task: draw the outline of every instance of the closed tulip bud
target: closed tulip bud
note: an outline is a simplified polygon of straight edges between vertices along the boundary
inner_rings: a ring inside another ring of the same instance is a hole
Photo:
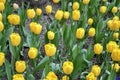
[[[52,6],[51,5],[47,5],[46,8],[46,12],[47,14],[51,14],[52,12]]]
[[[6,1],[7,0],[0,0],[1,3],[2,1],[5,5]]]
[[[2,14],[0,12],[0,21],[2,21]]]
[[[88,3],[89,5],[90,0],[83,0],[83,2],[82,0],[83,4],[87,5]]]
[[[28,9],[27,12],[27,16],[30,20],[31,19],[35,17],[35,13],[34,9]]]
[[[2,11],[6,8],[5,7],[3,2],[0,2],[0,11]]]
[[[101,6],[100,9],[100,13],[104,14],[107,10],[107,7],[105,6]]]
[[[94,37],[95,35],[95,28],[90,28],[88,32],[88,34],[90,37]]]
[[[7,17],[9,23],[13,25],[19,25],[20,23],[20,16],[16,14],[12,14]]]
[[[78,39],[82,39],[84,37],[85,33],[85,32],[84,28],[78,28],[76,32],[76,38]]]
[[[4,25],[0,20],[0,31],[1,33],[4,29]]]
[[[80,11],[79,10],[75,10],[73,11],[72,12],[72,19],[76,21],[80,19]]]
[[[36,24],[34,28],[36,28],[34,30],[34,34],[40,34],[42,30],[42,25],[38,24]]]
[[[21,42],[21,38],[19,34],[17,33],[12,33],[10,36],[10,40],[13,46],[18,46],[20,43]]]
[[[100,44],[98,43],[94,45],[94,53],[98,55],[102,53],[103,49],[103,46]]]
[[[40,34],[42,30],[42,25],[38,24],[35,22],[31,22],[30,24],[30,28],[31,32],[33,32],[35,34]]]
[[[113,7],[111,11],[113,14],[116,13],[117,13],[118,9],[117,7]]]
[[[61,10],[57,10],[56,14],[55,15],[55,19],[60,21],[63,17],[63,11]]]
[[[86,80],[97,80],[97,79],[94,74],[95,73],[90,72],[86,77]]]
[[[58,80],[58,78],[55,73],[51,71],[51,72],[48,73],[45,80]]]
[[[18,4],[14,3],[13,6],[14,10],[18,10],[19,7]]]
[[[68,19],[70,15],[71,14],[67,11],[65,11],[64,14],[64,19]]]
[[[15,70],[20,73],[24,72],[26,68],[26,64],[25,61],[16,61],[15,66]]]
[[[37,8],[36,11],[36,15],[39,16],[42,14],[42,10],[39,8]]]
[[[5,54],[2,52],[0,52],[0,66],[2,66],[5,61]]]
[[[117,32],[113,34],[113,38],[116,39],[120,38],[119,37],[119,33]]]
[[[97,65],[93,65],[92,68],[91,72],[93,72],[96,77],[100,75],[101,71],[101,68]]]
[[[12,80],[25,80],[23,74],[15,74],[14,73],[13,78]]]
[[[93,20],[94,19],[90,18],[88,20],[88,25],[92,25],[93,24]]]
[[[114,63],[116,64],[112,64],[112,69],[114,69],[117,73],[119,71],[120,67],[118,63]]]
[[[114,20],[119,20],[119,17],[118,16],[114,16],[113,19]]]
[[[53,0],[54,3],[59,3],[60,0]]]
[[[120,49],[117,48],[113,50],[111,56],[112,60],[115,61],[120,61]]]
[[[74,68],[73,63],[69,61],[65,61],[63,64],[62,68],[64,73],[67,74],[71,74],[72,73]]]
[[[53,40],[55,35],[55,33],[51,31],[48,31],[47,34],[49,40]]]
[[[78,10],[79,8],[79,3],[78,2],[74,2],[72,8],[74,10]]]
[[[46,55],[52,57],[50,56],[54,56],[56,52],[56,46],[54,44],[50,43],[49,43],[44,46]]]
[[[110,52],[110,53],[115,49],[119,47],[115,41],[110,41],[107,45],[106,47],[108,52]]]
[[[35,59],[37,57],[38,53],[38,52],[37,48],[31,47],[28,52],[28,55],[30,59]]]
[[[69,77],[68,76],[64,76],[63,75],[62,80],[69,80]]]

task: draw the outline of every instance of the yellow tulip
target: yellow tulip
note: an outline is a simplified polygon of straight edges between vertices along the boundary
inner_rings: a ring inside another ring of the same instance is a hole
[[[30,59],[35,59],[36,58],[38,54],[38,50],[36,48],[32,47],[31,47],[28,52],[28,55]]]
[[[100,54],[101,54],[103,50],[103,46],[100,44],[98,43],[94,45],[94,53],[99,55]]]
[[[18,46],[20,43],[21,42],[21,38],[19,34],[17,33],[12,33],[10,36],[10,40],[13,46]]]
[[[44,46],[46,55],[49,56],[54,56],[56,52],[56,46],[54,44],[50,43],[49,43]]]
[[[25,61],[16,61],[15,66],[15,70],[20,73],[24,72],[26,68],[26,64]]]
[[[64,73],[67,74],[71,74],[72,73],[74,68],[73,63],[69,61],[65,61],[63,64],[62,68]]]

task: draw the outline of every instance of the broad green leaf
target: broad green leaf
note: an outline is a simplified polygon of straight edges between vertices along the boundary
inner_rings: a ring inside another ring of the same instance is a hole
[[[35,80],[35,77],[31,74],[29,74],[28,79],[29,80]]]
[[[43,58],[34,70],[33,73],[34,74],[35,74],[40,70],[45,67],[45,66],[49,61],[49,56],[48,58],[47,56]]]
[[[11,71],[11,66],[15,66],[13,65],[9,65],[11,64],[7,61],[9,60],[5,60],[5,66],[7,77],[8,80],[11,80],[12,76]]]

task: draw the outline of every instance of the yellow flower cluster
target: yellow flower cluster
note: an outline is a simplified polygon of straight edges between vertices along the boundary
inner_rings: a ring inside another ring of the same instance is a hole
[[[118,48],[114,49],[113,50],[111,56],[112,60],[115,61],[120,61],[120,49]]]
[[[12,45],[14,46],[18,46],[20,44],[21,40],[21,38],[19,34],[17,33],[12,33],[10,36],[10,40]]]
[[[38,54],[38,50],[36,48],[32,47],[31,47],[28,52],[28,55],[30,59],[35,59],[36,58]]]
[[[58,80],[58,79],[55,73],[51,71],[51,72],[48,73],[46,77],[46,80]]]
[[[14,73],[13,78],[12,80],[25,80],[23,74],[15,74]]]
[[[65,61],[63,64],[62,68],[64,73],[67,74],[71,74],[73,71],[74,67],[72,62],[70,61]]]
[[[35,22],[31,22],[30,24],[30,28],[31,32],[33,32],[35,34],[40,34],[42,30],[42,25],[39,24]]]
[[[20,16],[16,14],[12,14],[7,17],[10,24],[15,25],[19,25],[20,23]]]
[[[44,46],[46,55],[49,56],[54,56],[56,52],[56,46],[54,44],[50,43],[49,43]]]
[[[93,65],[90,73],[86,76],[86,80],[97,80],[97,78],[100,74],[101,72],[101,68],[97,65]]]
[[[107,51],[111,53],[113,50],[119,47],[115,41],[110,41],[106,46]]]
[[[20,73],[24,72],[26,68],[26,64],[25,61],[16,61],[15,66],[15,70]]]
[[[103,46],[100,44],[98,43],[94,45],[94,53],[98,55],[102,53],[103,49]]]
[[[2,52],[0,52],[0,66],[2,66],[5,60],[5,54]]]
[[[120,26],[120,21],[118,16],[115,16],[112,20],[108,20],[107,25],[108,28],[110,28],[110,30],[117,31],[115,30],[119,30]]]

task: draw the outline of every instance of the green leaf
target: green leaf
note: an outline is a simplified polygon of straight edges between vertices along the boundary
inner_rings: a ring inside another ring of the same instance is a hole
[[[2,37],[2,33],[0,31],[0,41]]]
[[[7,75],[7,79],[10,80],[11,80],[12,76],[11,71],[11,66],[9,62],[7,61],[9,60],[5,60],[5,67]],[[14,66],[13,64],[12,66]]]
[[[35,80],[35,77],[31,74],[29,74],[28,79],[29,80]]]
[[[10,35],[13,31],[14,27],[9,27],[11,28],[7,29],[3,35],[4,35],[2,38],[0,42],[2,41],[2,43],[0,43],[0,45],[5,45],[7,40],[8,40]]]
[[[34,70],[33,73],[34,74],[35,74],[41,69],[45,67],[45,66],[49,61],[49,56],[48,58],[47,56],[43,58]]]
[[[115,80],[116,78],[116,74],[115,70],[112,70],[110,75],[109,76],[107,80]]]

